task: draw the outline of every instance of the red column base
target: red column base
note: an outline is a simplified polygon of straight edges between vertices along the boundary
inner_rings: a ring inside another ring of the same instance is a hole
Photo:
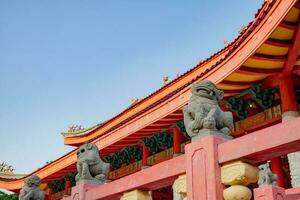
[[[263,187],[254,189],[254,200],[284,200],[288,199],[286,197],[284,188],[279,187],[275,186],[265,186],[267,187]]]

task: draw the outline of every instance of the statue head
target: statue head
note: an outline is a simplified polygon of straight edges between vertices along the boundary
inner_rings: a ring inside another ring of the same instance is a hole
[[[259,165],[258,167],[260,171],[266,171],[270,170],[269,164],[267,161],[267,163]]]
[[[41,180],[38,176],[33,175],[29,176],[29,177],[25,179],[24,184],[25,186],[33,188],[34,187],[39,187],[40,183],[41,185]]]
[[[203,80],[193,84],[192,87],[192,94],[196,96],[202,97],[214,100],[220,100],[223,98],[224,94],[224,92],[220,90],[217,89],[216,85],[212,82],[208,80]]]
[[[77,151],[77,159],[81,161],[92,161],[99,160],[100,158],[99,154],[99,150],[97,146],[95,144],[89,143],[87,143],[80,146]]]

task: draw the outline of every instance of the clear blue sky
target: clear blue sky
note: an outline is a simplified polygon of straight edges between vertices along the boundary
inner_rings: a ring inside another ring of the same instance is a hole
[[[172,79],[179,73],[183,73],[224,46],[223,41],[232,39],[236,37],[240,28],[252,20],[257,10],[263,2],[262,0],[245,0],[241,1],[231,0],[222,1],[200,0],[185,1],[181,0],[148,1],[134,0],[105,1],[95,0],[50,0],[46,1],[34,0],[0,0],[0,138],[1,143],[0,162],[4,161],[14,166],[17,172],[30,172],[42,166],[48,161],[53,160],[70,151],[72,147],[65,146],[60,132],[65,131],[70,124],[77,124],[88,127],[110,118],[124,109],[130,104],[130,99],[134,97],[144,97],[162,86],[162,76],[169,75]]]

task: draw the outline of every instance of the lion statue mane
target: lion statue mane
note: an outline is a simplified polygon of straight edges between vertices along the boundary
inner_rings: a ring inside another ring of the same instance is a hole
[[[99,155],[99,150],[98,148],[95,144],[87,143],[79,147],[78,151],[77,152],[77,169],[78,173],[75,178],[77,184],[82,183],[98,184],[99,185],[106,183],[108,181],[107,177],[109,172],[110,166],[110,164],[103,161],[102,160]]]
[[[23,188],[20,190],[19,199],[20,200],[44,200],[45,196],[44,190],[43,192],[39,187],[41,183],[41,179],[38,176],[32,175],[25,179]]]
[[[233,127],[233,116],[231,112],[226,112],[222,111],[217,101],[222,99],[224,95],[223,91],[219,90],[214,83],[208,80],[203,80],[192,85],[191,90],[192,95],[188,103],[188,105],[183,108],[184,119],[184,123],[186,128],[187,134],[191,137],[197,136],[209,131],[215,132],[227,139],[231,138],[230,134]]]

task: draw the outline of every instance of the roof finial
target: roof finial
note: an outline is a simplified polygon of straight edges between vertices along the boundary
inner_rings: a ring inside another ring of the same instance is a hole
[[[240,30],[239,29],[239,34],[241,34],[246,30],[246,26],[244,25],[243,24]]]
[[[163,85],[165,85],[171,82],[171,79],[170,81],[169,76],[164,76],[163,79]]]
[[[224,42],[223,42],[225,47],[229,45],[230,44],[228,40],[225,39]]]
[[[13,174],[13,173],[15,169],[14,170],[12,165],[5,164],[7,163],[2,162],[0,165],[0,173],[9,173]]]
[[[81,125],[72,125],[68,127],[68,132],[76,132],[84,130],[84,127],[83,129]]]

